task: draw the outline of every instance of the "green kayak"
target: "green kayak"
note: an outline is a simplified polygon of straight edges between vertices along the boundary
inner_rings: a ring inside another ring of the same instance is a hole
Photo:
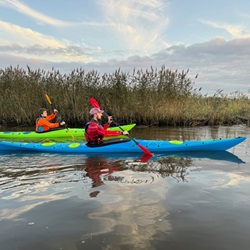
[[[44,139],[69,138],[78,138],[85,139],[84,136],[84,129],[82,128],[70,128],[68,129],[59,129],[53,130],[48,132],[38,133],[34,131],[21,131],[17,132],[13,131],[6,131],[0,132],[0,139],[13,140],[34,139]],[[130,124],[128,125],[124,125],[120,126],[122,129],[128,131],[132,129],[137,124]],[[107,130],[117,130],[121,131],[122,130],[118,127],[111,127]]]

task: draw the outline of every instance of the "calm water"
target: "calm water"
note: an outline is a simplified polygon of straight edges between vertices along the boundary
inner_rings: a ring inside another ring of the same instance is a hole
[[[248,136],[247,140],[227,152],[215,153],[205,153],[174,155],[158,155],[146,162],[140,160],[140,155],[129,156],[119,155],[115,157],[108,155],[88,156],[84,155],[28,154],[0,154],[0,250],[45,250],[64,249],[68,250],[85,249],[173,249],[177,250],[196,249],[222,250],[249,249],[250,215],[250,128],[245,126],[218,127],[178,128],[144,128],[132,130],[131,135],[137,138],[154,139],[182,139],[187,140],[226,137]]]

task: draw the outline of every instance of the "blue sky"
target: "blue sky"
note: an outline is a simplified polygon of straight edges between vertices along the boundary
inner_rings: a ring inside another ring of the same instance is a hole
[[[202,87],[202,93],[214,93],[219,90],[223,90],[223,93],[232,93],[238,91],[245,93],[250,92],[250,2],[245,0],[212,0],[208,1],[200,0],[79,0],[70,1],[62,0],[45,0],[41,1],[27,0],[0,0],[0,67],[5,68],[11,65],[21,67],[26,69],[27,65],[34,70],[38,68],[50,71],[53,67],[63,73],[71,73],[73,69],[82,68],[88,71],[93,69],[101,73],[113,73],[118,68],[125,72],[130,72],[134,69],[160,69],[162,65],[171,70],[185,71],[189,68],[189,76],[195,83],[197,89]],[[194,78],[198,73],[198,79]]]

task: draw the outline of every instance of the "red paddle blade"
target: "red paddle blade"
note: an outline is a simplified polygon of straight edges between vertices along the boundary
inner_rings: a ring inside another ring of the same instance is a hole
[[[139,161],[142,162],[146,162],[150,160],[152,156],[152,155],[147,154],[144,154],[140,157]]]
[[[138,143],[137,145],[145,152],[143,153],[153,156],[153,154],[146,148]]]
[[[100,108],[99,104],[95,99],[91,97],[90,100],[91,105],[95,108]]]

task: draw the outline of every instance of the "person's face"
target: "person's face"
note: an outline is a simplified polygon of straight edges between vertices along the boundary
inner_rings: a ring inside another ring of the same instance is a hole
[[[42,116],[47,117],[47,111],[45,111],[47,110],[43,111]]]
[[[101,120],[102,117],[102,113],[97,113],[96,116],[97,114],[97,119],[100,120]]]

